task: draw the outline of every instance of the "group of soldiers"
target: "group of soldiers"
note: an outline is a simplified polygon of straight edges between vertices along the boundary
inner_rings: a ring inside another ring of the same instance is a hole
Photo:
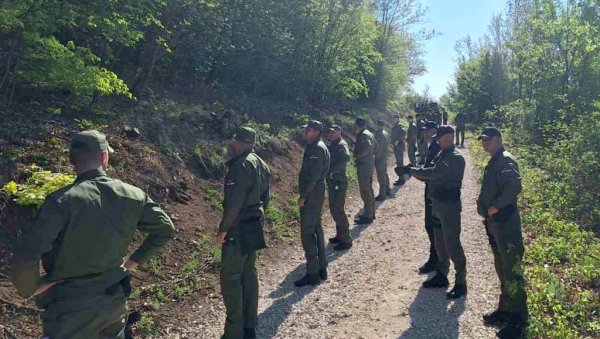
[[[77,174],[76,182],[47,196],[34,223],[20,238],[12,262],[14,284],[23,296],[35,299],[38,306],[44,308],[43,328],[44,338],[125,338],[128,313],[126,300],[131,290],[129,271],[146,262],[174,236],[174,227],[168,216],[140,189],[109,177],[105,173],[112,150],[103,134],[96,131],[87,131],[76,134],[71,142],[70,159]],[[375,219],[375,200],[383,201],[392,194],[387,163],[390,143],[396,160],[395,170],[400,178],[393,184],[400,187],[411,176],[425,182],[425,226],[429,239],[429,260],[418,270],[421,274],[436,272],[434,276],[423,283],[424,288],[447,288],[450,260],[456,269],[455,286],[446,294],[449,299],[459,298],[467,293],[465,254],[460,242],[461,189],[466,161],[454,145],[455,129],[429,121],[414,123],[412,115],[407,117],[409,124],[405,131],[398,116],[393,116],[391,135],[384,129],[385,121],[376,121],[373,134],[367,127],[367,120],[357,118],[354,125],[356,137],[353,155],[364,212],[355,220],[357,224],[371,224]],[[265,211],[270,203],[270,168],[254,151],[257,140],[255,131],[248,127],[240,127],[229,146],[228,170],[224,182],[223,214],[215,241],[223,247],[220,281],[226,316],[223,339],[250,339],[256,337],[259,284],[255,264],[257,251],[266,247],[264,236]],[[523,251],[517,197],[521,189],[519,169],[515,158],[503,148],[500,130],[488,127],[479,138],[492,159],[486,168],[478,203],[478,212],[483,218],[493,252],[495,265],[501,284],[501,293],[498,309],[484,316],[485,324],[504,327],[498,333],[499,338],[515,338],[521,336],[527,321],[527,310],[521,262]],[[312,120],[303,128],[303,136],[307,143],[298,179],[301,238],[306,260],[306,274],[294,284],[298,287],[316,285],[327,279],[327,259],[322,217],[326,192],[336,229],[336,235],[329,239],[336,251],[350,250],[352,243],[345,203],[348,184],[347,168],[351,158],[350,148],[342,136],[342,128],[336,125],[326,128],[321,122]],[[126,255],[136,229],[148,233],[146,239],[131,256]],[[380,190],[375,198],[372,179],[376,171]],[[40,277],[39,266],[40,260],[47,275]],[[409,166],[404,166],[404,154],[407,147]]]

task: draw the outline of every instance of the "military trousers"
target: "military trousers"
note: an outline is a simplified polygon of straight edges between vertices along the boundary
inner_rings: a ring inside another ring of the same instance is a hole
[[[352,244],[352,239],[349,230],[349,221],[345,211],[345,204],[348,185],[347,180],[338,180],[340,181],[328,182],[328,198],[330,210],[332,216],[336,225],[336,237],[341,243]]]
[[[405,148],[404,143],[402,140],[398,145],[393,148],[396,164],[396,166],[403,166],[404,164],[404,154]],[[410,145],[409,147],[409,159],[410,157]]]
[[[387,156],[384,158],[375,160],[375,165],[377,177],[379,185],[379,196],[386,198],[389,190],[391,190],[390,185],[390,181],[387,169],[388,165]]]
[[[466,126],[457,126],[456,129],[456,140],[455,144],[457,144],[464,145],[465,135]]]
[[[417,164],[416,155],[416,143],[414,142],[412,142],[408,144],[408,156],[410,164],[415,165]]]
[[[429,241],[429,257],[428,261],[436,263],[438,262],[438,258],[437,253],[435,247],[435,237],[434,228],[441,228],[440,222],[438,218],[433,215],[433,201],[429,198],[427,193],[428,189],[426,184],[424,199],[425,213],[425,229],[427,233]]]
[[[506,223],[496,223],[489,219],[486,225],[486,229],[491,247],[493,252],[495,269],[500,281],[501,287],[501,292],[498,309],[500,310],[514,313],[520,316],[523,320],[527,320],[528,316],[526,291],[522,265],[522,261],[524,253],[524,248],[521,230],[521,222],[519,213],[517,210]]]
[[[121,289],[112,294],[99,293],[87,296],[68,298],[61,298],[51,301],[46,305],[43,315],[43,338],[60,339],[64,338],[83,339],[92,338],[121,339],[125,338],[125,331],[128,315],[125,292]]]
[[[327,260],[322,222],[322,213],[325,196],[325,187],[324,183],[317,184],[306,198],[304,206],[300,208],[301,224],[301,240],[307,262],[307,275],[315,275],[319,274],[319,270],[327,268]]]
[[[367,218],[374,219],[375,217],[375,200],[374,191],[372,185],[372,180],[374,168],[374,163],[361,163],[357,165],[357,174],[360,194],[364,204],[363,209],[363,216]]]
[[[461,229],[461,210],[462,208],[460,200],[452,203],[443,202],[433,199],[433,206],[432,204],[433,215],[440,220],[441,228],[434,228],[435,246],[438,258],[438,271],[443,275],[447,276],[449,272],[450,259],[453,263],[456,272],[455,277],[455,284],[466,284],[466,259],[460,239]]]
[[[418,141],[417,148],[419,155],[419,164],[423,164],[425,163],[425,159],[428,151],[428,145],[427,141],[423,140],[419,140],[421,141]]]
[[[222,253],[220,277],[220,283],[221,291],[226,310],[226,318],[223,339],[236,339],[243,338],[244,334],[244,328],[256,328],[257,323],[258,291],[259,288],[257,274],[255,265],[256,261],[256,252],[243,253],[240,242],[233,242],[226,242],[222,247]]]

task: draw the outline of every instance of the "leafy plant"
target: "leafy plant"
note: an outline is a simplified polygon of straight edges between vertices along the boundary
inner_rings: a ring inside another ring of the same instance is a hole
[[[5,185],[2,190],[14,197],[17,204],[23,206],[33,206],[39,208],[49,194],[59,189],[71,184],[75,181],[75,176],[70,174],[58,173],[54,173],[43,169],[34,165],[30,166],[31,175],[23,184],[18,184],[12,181]]]

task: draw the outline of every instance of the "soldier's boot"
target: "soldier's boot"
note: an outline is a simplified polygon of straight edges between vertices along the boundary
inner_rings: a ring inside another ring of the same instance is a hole
[[[520,316],[513,314],[508,321],[507,325],[503,328],[496,334],[498,338],[505,339],[515,339],[524,338],[525,327],[527,326],[527,322],[520,317]]]
[[[467,294],[467,286],[464,284],[456,284],[446,295],[447,299],[457,299]]]
[[[341,243],[334,247],[335,252],[336,251],[340,251],[349,250],[352,246],[352,244],[350,243]]]
[[[329,238],[329,243],[334,244],[340,244],[341,242],[337,236],[335,237]]]
[[[355,222],[358,224],[369,224],[373,223],[374,218],[369,218],[364,216],[360,216],[358,220]]]
[[[328,279],[328,275],[327,270],[326,268],[319,270],[319,275],[321,280],[326,280]]]
[[[501,326],[506,324],[506,323],[509,319],[512,313],[508,312],[499,310],[495,310],[495,311],[489,314],[487,314],[483,316],[484,324],[487,326]]]
[[[314,286],[319,284],[321,280],[319,275],[307,275],[302,278],[296,281],[295,284],[296,287],[302,287],[307,286],[309,285]]]
[[[434,277],[424,282],[422,286],[425,288],[446,288],[449,286],[449,282],[446,276],[445,276],[441,273],[438,271]]]
[[[244,335],[243,339],[256,339],[256,332],[254,328],[244,328]]]
[[[402,178],[399,178],[395,183],[394,181],[394,186],[400,186],[404,185],[406,181],[405,180],[405,179],[401,177]]]
[[[375,198],[375,201],[377,201],[381,202],[386,200],[386,197],[379,195]]]
[[[419,274],[426,274],[432,272],[433,272],[436,270],[438,263],[439,262],[431,257],[430,257],[428,261],[420,267],[419,268]]]

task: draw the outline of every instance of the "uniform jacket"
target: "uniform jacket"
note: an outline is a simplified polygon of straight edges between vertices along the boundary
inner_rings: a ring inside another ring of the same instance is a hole
[[[298,185],[300,198],[306,198],[313,190],[317,186],[323,185],[324,186],[327,173],[329,172],[330,160],[330,154],[325,144],[319,139],[307,146],[304,153],[302,166],[299,175]]]
[[[327,177],[329,182],[335,183],[336,182],[343,182],[347,181],[347,176],[346,172],[347,168],[347,164],[350,158],[350,154],[348,144],[341,138],[332,142],[328,147],[330,155],[330,165],[329,172]]]
[[[412,124],[409,124],[407,136],[407,143],[410,144],[416,145],[418,132],[417,127],[414,123],[410,123]]]
[[[516,206],[518,196],[522,189],[519,167],[516,160],[513,155],[502,148],[492,157],[486,166],[483,179],[480,193],[477,201],[478,213],[482,216],[487,218],[487,209],[492,206],[501,209],[511,204]]]
[[[410,173],[417,178],[423,180],[428,181],[429,196],[433,199],[440,200],[437,196],[441,191],[460,190],[464,174],[465,164],[464,158],[453,145],[451,148],[442,151],[437,154],[433,161],[433,167],[423,168],[411,168]]]
[[[391,133],[391,139],[390,141],[394,147],[404,147],[404,144],[406,136],[406,132],[402,125],[401,124],[397,124],[392,128]]]
[[[354,157],[357,164],[367,164],[374,163],[375,150],[377,146],[377,142],[373,134],[368,130],[366,129],[357,135],[356,142],[354,150]]]
[[[390,136],[388,132],[383,129],[376,131],[374,136],[377,143],[377,146],[375,152],[375,159],[380,161],[382,160],[386,160],[388,155],[388,151],[390,142]]]

